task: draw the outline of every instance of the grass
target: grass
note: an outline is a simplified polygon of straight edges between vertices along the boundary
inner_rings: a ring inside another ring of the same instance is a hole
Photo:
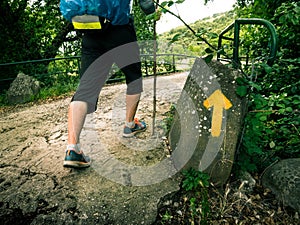
[[[43,100],[60,97],[67,95],[75,91],[79,83],[73,80],[69,82],[56,83],[55,85],[47,87],[42,87],[37,95],[32,95],[28,101],[26,103],[30,102],[34,102],[38,101]],[[1,94],[0,95],[0,107],[10,106],[13,105],[9,103],[7,97],[7,91]]]

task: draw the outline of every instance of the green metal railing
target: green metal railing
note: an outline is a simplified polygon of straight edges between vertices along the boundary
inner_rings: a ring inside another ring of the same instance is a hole
[[[271,65],[274,63],[278,46],[278,39],[277,34],[275,28],[272,23],[264,19],[256,18],[239,18],[233,23],[226,28],[219,34],[218,49],[221,50],[222,48],[222,40],[228,40],[233,41],[233,55],[232,59],[225,58],[221,58],[221,55],[220,50],[217,54],[217,60],[232,61],[233,66],[234,68],[238,68],[240,64],[239,50],[240,40],[240,29],[241,25],[246,24],[251,24],[262,25],[266,27],[269,31],[270,35],[270,50],[269,55],[267,60],[267,64]],[[224,36],[229,31],[234,28],[234,38],[232,38]]]
[[[63,73],[67,74],[74,73],[78,73],[80,66],[80,56],[72,56],[68,57],[62,57],[45,59],[33,60],[24,61],[8,63],[0,63],[0,74],[2,77],[0,77],[0,92],[3,87],[7,88],[7,85],[4,85],[4,83],[9,83],[16,78],[17,73],[21,72],[39,79],[44,76],[48,76],[50,75]]]
[[[21,71],[26,74],[34,77],[40,80],[46,80],[52,76],[62,75],[67,76],[78,76],[80,69],[80,56],[72,56],[70,57],[62,57],[46,59],[24,61],[20,62],[4,63],[0,64],[0,75],[6,75],[6,77],[0,77],[0,92],[8,88],[10,83],[14,80],[19,71]],[[196,56],[191,56],[180,54],[157,54],[158,75],[163,74],[169,73],[173,73],[179,71],[189,70],[193,64],[193,60]],[[145,54],[141,54],[141,60],[143,76],[151,76],[153,73],[153,55]],[[115,75],[114,72],[118,71],[118,67],[112,69],[110,78],[108,79],[107,83],[119,82],[125,80],[125,77],[117,73]]]

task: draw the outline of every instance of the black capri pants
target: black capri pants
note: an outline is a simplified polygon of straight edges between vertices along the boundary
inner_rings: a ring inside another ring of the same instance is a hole
[[[127,89],[126,95],[140,94],[143,90],[142,83],[142,77],[140,57],[140,53],[135,30],[132,21],[129,24],[116,26],[110,25],[103,31],[88,31],[84,32],[82,41],[81,58],[80,84],[71,101],[83,101],[88,103],[88,113],[94,112],[97,108],[98,97],[103,86],[108,78],[109,72],[114,62],[125,75],[126,79]]]

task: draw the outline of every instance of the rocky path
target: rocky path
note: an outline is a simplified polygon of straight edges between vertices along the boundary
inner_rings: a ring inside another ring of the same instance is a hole
[[[188,73],[183,73],[158,78],[157,85],[157,111],[155,123],[155,132],[152,136],[152,124],[153,78],[144,79],[144,90],[137,116],[147,122],[149,126],[147,131],[132,139],[121,138],[125,109],[124,99],[126,86],[122,84],[107,86],[102,90],[99,99],[98,111],[88,116],[81,137],[81,144],[86,154],[91,155],[93,162],[89,169],[78,170],[63,168],[62,164],[67,137],[67,110],[70,99],[69,97],[44,104],[39,104],[1,112],[0,125],[0,224],[150,224],[154,222],[157,214],[157,204],[161,197],[178,189],[178,179],[171,170],[166,174],[163,162],[169,157],[162,139],[165,134],[165,113],[170,110],[171,104],[176,103]]]

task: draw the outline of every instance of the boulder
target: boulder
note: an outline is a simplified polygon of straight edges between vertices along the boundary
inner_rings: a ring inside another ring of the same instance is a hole
[[[17,76],[15,80],[11,83],[10,87],[7,92],[7,97],[9,104],[14,104],[23,103],[29,101],[31,97],[35,95],[39,92],[40,88],[40,84],[39,81],[38,81],[32,77],[24,74],[25,73],[20,72]]]
[[[265,170],[262,176],[262,185],[267,188],[271,190],[275,195],[278,200],[282,201],[284,205],[291,207],[300,213],[300,158],[293,158],[289,159],[285,159],[278,162],[272,165]]]
[[[223,186],[226,182],[230,175],[234,159],[236,148],[242,125],[244,113],[244,101],[236,95],[236,91],[237,85],[235,80],[238,73],[217,61],[206,64],[202,58],[197,58],[189,74],[182,92],[176,106],[176,111],[169,135],[170,146],[173,152],[172,159],[177,170],[193,168],[204,172],[210,175],[211,181],[217,186]]]

